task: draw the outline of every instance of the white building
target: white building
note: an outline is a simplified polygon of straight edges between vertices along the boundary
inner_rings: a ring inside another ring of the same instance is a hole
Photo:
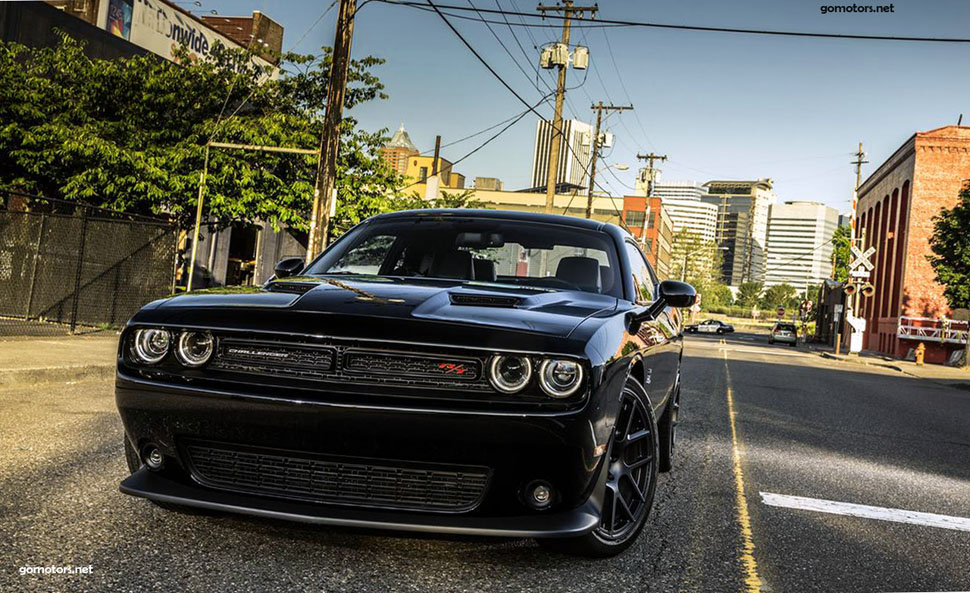
[[[653,195],[659,197],[666,199],[666,198],[698,201],[708,193],[707,188],[702,184],[692,181],[682,181],[673,180],[669,181],[658,181],[654,184],[653,191]]]
[[[576,120],[564,120],[562,140],[560,144],[558,173],[556,181],[557,184],[567,183],[582,186],[588,185],[588,172],[591,155],[591,138],[593,134],[592,128],[589,124]],[[551,123],[545,120],[537,121],[532,168],[532,187],[545,188],[548,180],[548,172],[549,150],[552,142],[553,130]]]
[[[684,199],[678,199],[663,197],[662,202],[664,210],[669,214],[672,222],[672,229],[675,234],[685,229],[689,232],[699,236],[704,242],[715,241],[718,209],[716,205],[704,203],[698,200]]]
[[[768,225],[767,244],[767,260],[765,276],[765,285],[770,286],[786,283],[794,287],[800,292],[809,286],[821,284],[823,280],[831,276],[833,247],[831,240],[839,224],[839,214],[837,210],[817,202],[793,201],[771,206]]]
[[[709,193],[701,197],[702,201],[717,206],[716,240],[719,247],[725,248],[722,254],[722,276],[725,283],[731,286],[739,286],[745,282],[763,282],[765,278],[765,254],[770,206],[776,201],[771,178],[751,181],[709,181],[705,185]]]

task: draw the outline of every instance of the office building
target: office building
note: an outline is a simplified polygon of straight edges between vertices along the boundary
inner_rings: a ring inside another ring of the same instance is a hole
[[[770,286],[782,284],[792,285],[800,294],[810,286],[818,286],[826,279],[831,277],[833,249],[832,238],[838,226],[839,216],[837,210],[817,202],[791,201],[783,204],[775,204],[770,207],[766,247],[766,258],[765,285]]]
[[[703,202],[714,205],[718,208],[715,235],[715,239],[722,252],[722,280],[730,286],[739,286],[745,282],[763,282],[765,278],[765,250],[767,238],[768,219],[770,206],[776,202],[771,179],[761,179],[753,181],[715,180],[704,183],[709,193],[700,197]]]
[[[576,120],[564,120],[560,146],[557,179],[557,184],[566,183],[584,187],[588,186],[588,171],[590,162],[592,129],[589,124]],[[548,179],[549,150],[552,142],[553,130],[551,123],[545,120],[537,121],[532,165],[531,186],[545,189]]]

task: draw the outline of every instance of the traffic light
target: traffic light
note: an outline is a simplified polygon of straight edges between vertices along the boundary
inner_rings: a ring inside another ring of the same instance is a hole
[[[844,292],[846,296],[851,296],[855,294],[857,290],[857,286],[855,284],[849,283],[851,284],[847,284],[844,288]]]
[[[861,294],[865,297],[872,297],[875,291],[873,284],[867,282],[861,289]]]

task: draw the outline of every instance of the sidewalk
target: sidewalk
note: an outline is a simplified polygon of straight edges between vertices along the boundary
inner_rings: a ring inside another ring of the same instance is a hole
[[[115,332],[103,332],[96,335],[10,338],[0,340],[0,386],[22,383],[60,382],[94,378],[109,378],[114,375],[118,336]]]
[[[935,383],[951,387],[970,391],[970,371],[964,369],[935,364],[917,365],[913,362],[891,358],[880,354],[864,351],[858,355],[835,354],[831,348],[819,345],[809,344],[810,348],[819,353],[822,357],[838,361],[843,363],[887,368],[914,377],[928,380]]]

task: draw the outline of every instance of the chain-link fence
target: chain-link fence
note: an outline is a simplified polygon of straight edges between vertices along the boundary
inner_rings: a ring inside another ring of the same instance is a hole
[[[121,325],[144,304],[173,292],[178,230],[169,221],[86,206],[70,202],[17,193],[4,192],[0,204],[0,335],[38,335],[76,332]]]

